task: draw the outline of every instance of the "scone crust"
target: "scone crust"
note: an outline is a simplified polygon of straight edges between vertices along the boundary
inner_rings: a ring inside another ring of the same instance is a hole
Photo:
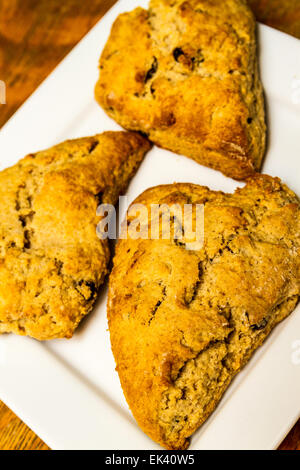
[[[100,77],[96,87],[96,99],[109,115],[126,129],[143,131],[157,145],[194,159],[201,164],[214,168],[235,179],[244,179],[260,169],[265,151],[266,130],[263,93],[258,71],[255,28],[255,20],[245,0],[230,0],[223,2],[216,0],[151,0],[149,10],[138,8],[131,12],[120,15],[114,24],[100,61]]]
[[[130,179],[134,174],[145,153],[150,147],[149,142],[138,134],[123,132],[108,132],[97,136],[68,141],[46,150],[29,155],[14,166],[0,172],[0,333],[13,333],[30,336],[42,340],[64,337],[70,338],[82,318],[92,310],[100,286],[105,278],[109,257],[108,241],[102,241],[97,237],[96,230],[99,219],[96,215],[97,207],[101,202],[115,204],[120,193],[124,192]]]
[[[149,209],[151,204],[204,204],[205,239],[203,249],[196,251],[185,250],[185,245],[174,240],[119,240],[109,285],[108,316],[112,347],[123,391],[130,407],[141,428],[154,440],[169,449],[185,449],[193,432],[204,422],[217,405],[228,385],[277,324],[292,312],[298,302],[300,291],[300,200],[278,179],[260,174],[248,181],[246,186],[232,194],[211,191],[207,188],[189,184],[177,184],[157,187],[147,190],[134,202],[145,204]]]

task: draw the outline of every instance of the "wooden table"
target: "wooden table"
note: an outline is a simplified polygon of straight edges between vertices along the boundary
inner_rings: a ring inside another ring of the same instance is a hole
[[[62,59],[115,2],[114,0],[0,0],[0,79],[5,81],[7,88],[7,105],[0,105],[0,128],[8,119]],[[249,0],[259,20],[300,38],[300,0]],[[47,446],[18,418],[0,401],[0,450],[15,449],[31,449],[48,450]],[[300,420],[279,448],[300,450]]]

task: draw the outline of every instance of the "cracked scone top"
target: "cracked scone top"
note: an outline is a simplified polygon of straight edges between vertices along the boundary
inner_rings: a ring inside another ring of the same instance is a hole
[[[101,135],[64,142],[50,149],[29,155],[12,167],[0,172],[0,333],[13,333],[31,336],[40,340],[71,336],[82,318],[91,311],[97,296],[97,292],[107,272],[109,253],[107,241],[99,241],[95,230],[99,219],[96,215],[97,206],[102,202],[113,204],[117,202],[119,194],[126,190],[129,180],[133,176],[145,153],[150,147],[149,142],[137,134],[122,132],[108,132]]]
[[[211,191],[207,188],[191,184],[178,184],[155,187],[146,191],[134,202],[145,204],[150,210],[150,204],[204,204],[204,222],[205,232],[203,249],[196,251],[186,250],[183,242],[176,240],[122,240],[118,242],[109,289],[108,316],[112,347],[122,387],[130,408],[142,429],[153,439],[169,449],[185,449],[191,435],[208,417],[215,408],[234,376],[245,364],[275,326],[293,311],[298,301],[300,292],[300,205],[298,197],[277,179],[262,174],[248,181],[246,186],[232,194]]]
[[[265,150],[265,122],[263,94],[258,72],[256,52],[255,20],[245,0],[228,0],[224,2],[217,0],[150,0],[149,11],[139,8],[119,16],[114,24],[100,61],[100,77],[96,87],[96,99],[109,115],[126,129],[143,131],[157,145],[192,158],[198,162],[218,170],[233,178],[244,179],[260,168]]]

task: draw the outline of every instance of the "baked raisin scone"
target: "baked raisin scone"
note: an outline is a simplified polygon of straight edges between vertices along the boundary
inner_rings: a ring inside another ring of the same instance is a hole
[[[70,338],[82,318],[92,310],[98,290],[107,272],[109,253],[107,241],[99,241],[95,230],[99,219],[96,215],[97,206],[102,202],[114,204],[127,185],[150,146],[147,140],[135,133],[117,132],[108,132],[101,135],[64,142],[50,149],[29,155],[12,167],[0,172],[0,333],[13,333],[30,336],[40,340],[65,337]]]
[[[300,203],[296,195],[277,179],[261,174],[249,180],[243,189],[238,189],[234,195],[211,191],[207,188],[191,184],[177,184],[152,188],[143,193],[135,202],[145,204],[150,213],[150,204],[204,204],[204,222],[205,232],[203,249],[187,250],[184,240],[133,239],[119,240],[110,281],[108,315],[112,348],[123,390],[129,405],[141,428],[153,439],[169,449],[186,449],[192,434],[211,414],[235,375],[248,361],[276,325],[293,311],[298,301],[300,292]]]
[[[157,145],[192,158],[200,163],[221,171],[226,175],[238,179],[244,179],[260,168],[265,150],[265,121],[263,93],[259,77],[256,53],[255,20],[245,0],[229,0],[225,2],[218,0],[151,0],[148,11],[141,8],[119,16],[114,24],[100,61],[100,78],[96,87],[96,99],[109,115],[126,129],[143,131]]]

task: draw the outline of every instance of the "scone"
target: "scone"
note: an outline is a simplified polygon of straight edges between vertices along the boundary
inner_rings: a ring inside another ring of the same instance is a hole
[[[12,167],[0,172],[0,333],[13,333],[30,336],[40,340],[66,337],[70,338],[81,319],[91,311],[95,302],[98,290],[106,275],[109,258],[108,240],[102,241],[97,237],[96,228],[99,219],[96,215],[96,208],[101,202],[115,204],[119,195],[124,191],[150,146],[149,142],[138,134],[122,132],[107,132],[101,135],[64,142],[50,149],[29,155]]]
[[[118,242],[109,289],[108,316],[112,347],[122,387],[128,403],[141,428],[154,440],[169,449],[184,449],[188,447],[190,436],[211,414],[235,375],[248,361],[276,325],[293,311],[298,301],[300,292],[300,202],[296,195],[277,179],[262,174],[249,180],[243,189],[238,189],[233,195],[211,191],[207,188],[190,184],[178,184],[155,187],[146,191],[135,202],[146,206],[150,215],[150,204],[204,204],[204,244],[200,250],[187,250],[184,241],[155,239],[123,239]]]
[[[244,179],[261,167],[265,149],[265,136],[266,132],[263,94],[258,72],[256,51],[255,20],[245,0],[185,0],[151,0],[149,10],[138,8],[131,12],[120,15],[114,24],[100,61],[100,77],[95,90],[96,99],[108,114],[126,129],[142,131],[158,146],[189,157],[204,165],[214,168],[235,179]]]

